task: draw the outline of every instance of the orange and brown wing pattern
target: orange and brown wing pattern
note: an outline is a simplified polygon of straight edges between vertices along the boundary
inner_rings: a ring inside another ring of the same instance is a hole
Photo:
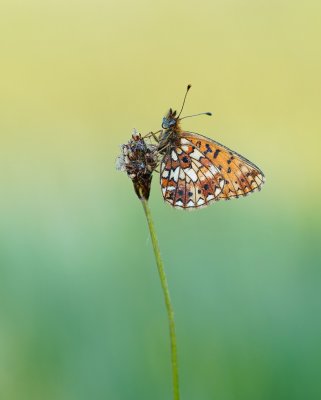
[[[218,169],[224,182],[224,186],[222,191],[216,200],[236,198],[247,195],[252,192],[260,190],[265,180],[263,172],[255,165],[244,157],[221,144],[213,140],[198,134],[189,132],[182,132],[181,137],[188,141],[192,145],[196,147],[206,158],[210,162]]]
[[[176,208],[187,209],[199,208],[219,199],[219,197],[223,192],[225,182],[219,170],[189,138],[179,137],[179,145],[171,146],[170,145],[162,161],[160,171],[160,181],[164,200]]]

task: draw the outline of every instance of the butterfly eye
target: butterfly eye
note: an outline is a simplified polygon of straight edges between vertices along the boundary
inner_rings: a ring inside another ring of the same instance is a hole
[[[176,119],[169,119],[166,117],[164,117],[162,123],[162,127],[165,129],[167,129],[175,125],[176,123]]]

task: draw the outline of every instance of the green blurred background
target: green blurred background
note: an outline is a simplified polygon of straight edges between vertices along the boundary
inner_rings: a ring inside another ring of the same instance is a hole
[[[184,121],[184,127],[216,139],[246,156],[262,168],[268,179],[263,191],[245,199],[220,203],[196,212],[175,211],[163,203],[158,181],[155,177],[150,202],[160,242],[176,314],[182,400],[316,400],[321,398],[320,193],[320,94],[321,90],[320,1],[235,1],[142,1],[2,0],[0,8],[0,137],[1,214],[0,233],[0,398],[6,400],[84,400],[171,399],[168,328],[163,300],[143,211],[127,176],[114,170],[120,144],[128,140],[134,126],[142,132],[159,129],[162,117],[169,107],[180,107],[187,82],[193,84],[184,114],[212,110],[214,118],[202,117]]]

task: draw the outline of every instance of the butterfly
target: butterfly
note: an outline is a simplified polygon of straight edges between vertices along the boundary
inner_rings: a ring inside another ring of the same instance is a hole
[[[188,117],[179,118],[185,103],[187,94],[192,85],[188,85],[181,110],[179,114],[171,109],[163,119],[161,132],[158,138],[158,152],[162,158],[160,164],[160,184],[164,200],[174,207],[181,209],[195,209],[204,207],[216,201],[242,197],[261,189],[265,179],[263,172],[254,164],[241,155],[221,144],[200,134],[186,131],[181,128],[180,121]],[[201,113],[210,115],[212,113]]]

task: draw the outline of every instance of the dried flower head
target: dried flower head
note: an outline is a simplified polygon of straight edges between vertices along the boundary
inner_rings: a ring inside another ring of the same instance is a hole
[[[151,144],[147,144],[135,128],[132,133],[132,137],[127,144],[121,145],[121,153],[116,162],[116,169],[127,172],[127,174],[133,182],[135,191],[138,197],[141,199],[143,198],[147,200],[149,197],[152,178],[152,174],[158,163],[158,159],[157,146]]]

